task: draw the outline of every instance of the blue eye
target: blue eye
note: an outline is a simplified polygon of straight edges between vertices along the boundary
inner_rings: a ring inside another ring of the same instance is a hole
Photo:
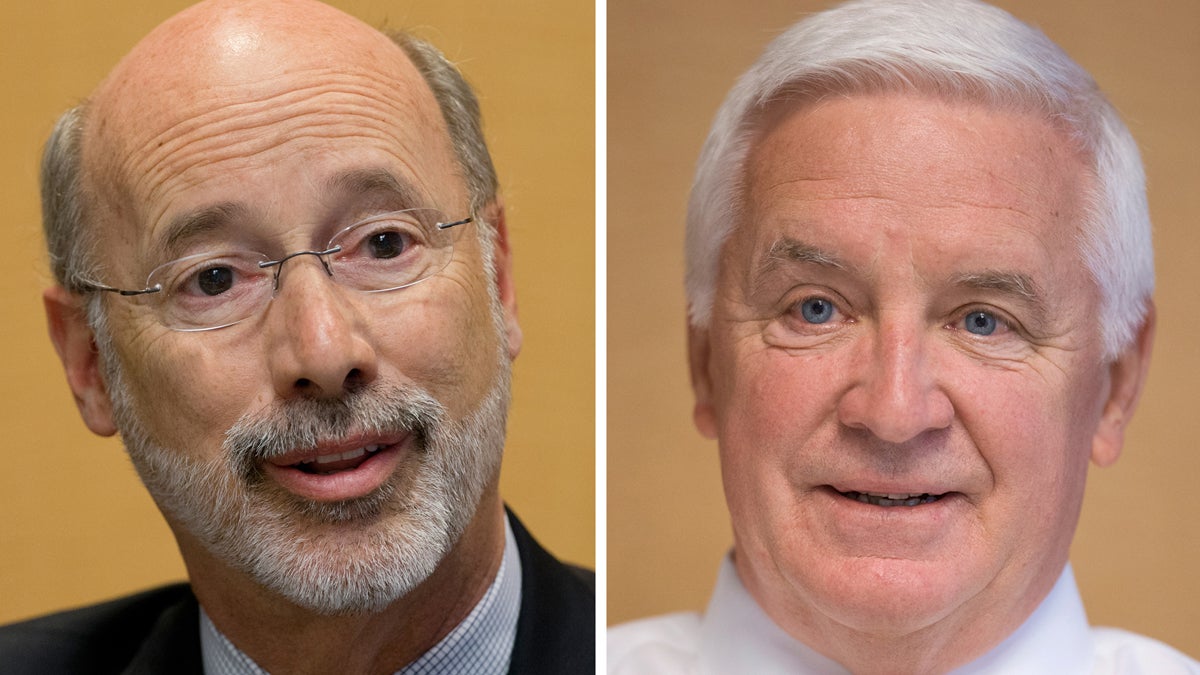
[[[968,314],[964,319],[964,326],[968,332],[983,336],[987,336],[993,334],[998,326],[998,322],[995,316],[987,312],[979,311]]]
[[[832,318],[834,310],[833,304],[824,298],[814,297],[803,301],[800,306],[801,314],[806,321],[813,324],[821,324],[827,322]]]

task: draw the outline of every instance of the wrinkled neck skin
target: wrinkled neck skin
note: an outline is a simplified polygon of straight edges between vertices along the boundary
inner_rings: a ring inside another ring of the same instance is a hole
[[[325,616],[313,613],[264,588],[244,574],[225,565],[182,529],[174,529],[195,594],[217,628],[236,646],[267,672],[307,674],[334,673],[353,675],[395,672],[431,649],[468,615],[493,582],[502,560],[504,548],[504,510],[494,485],[485,494],[484,500],[458,542],[428,579],[379,613],[345,616]]]

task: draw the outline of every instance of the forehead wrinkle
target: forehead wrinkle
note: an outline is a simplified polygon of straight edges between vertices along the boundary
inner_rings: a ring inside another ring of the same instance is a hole
[[[168,175],[234,158],[251,156],[304,137],[320,138],[350,135],[388,142],[399,141],[397,120],[406,119],[409,125],[441,127],[416,100],[417,96],[396,96],[395,82],[370,73],[358,72],[348,76],[344,71],[307,71],[316,80],[316,84],[295,87],[242,101],[221,103],[199,112],[189,112],[181,119],[148,136],[140,144],[130,140],[126,154],[127,173],[138,191],[145,191],[161,173]],[[209,87],[198,95],[211,100],[230,99],[223,87]],[[176,167],[174,158],[187,157],[183,167]],[[356,133],[348,134],[344,129],[348,124],[356,128]],[[390,84],[393,96],[381,96]]]
[[[994,202],[961,195],[936,193],[937,183],[926,185],[927,189],[936,191],[931,200],[931,195],[912,191],[908,187],[886,175],[880,175],[870,187],[853,185],[840,187],[836,193],[803,195],[806,201],[817,202],[841,202],[862,200],[907,205],[916,205],[941,211],[960,209],[974,209],[1010,212],[1036,221],[1039,217],[1012,195],[997,195]],[[773,192],[787,189],[797,184],[837,184],[845,181],[845,177],[828,177],[824,178],[803,178],[784,180],[762,187],[763,195],[769,195]],[[1032,189],[1021,191],[1022,196],[1029,197],[1029,202],[1034,202],[1038,195]],[[1013,184],[1014,191],[1023,189]]]
[[[209,233],[230,227],[235,222],[248,220],[252,211],[247,205],[235,202],[222,202],[177,215],[169,223],[152,248],[157,257],[172,259],[178,257],[190,242]],[[326,189],[354,196],[383,192],[393,196],[407,208],[417,207],[423,201],[418,190],[408,182],[399,179],[385,169],[355,169],[336,174],[326,180]]]

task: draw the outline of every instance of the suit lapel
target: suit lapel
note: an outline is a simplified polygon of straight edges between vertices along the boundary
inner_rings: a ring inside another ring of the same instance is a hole
[[[509,672],[513,674],[528,675],[571,673],[594,673],[595,664],[595,608],[594,573],[562,564],[541,547],[510,510],[508,515],[520,556],[522,568],[522,599],[517,631]]]

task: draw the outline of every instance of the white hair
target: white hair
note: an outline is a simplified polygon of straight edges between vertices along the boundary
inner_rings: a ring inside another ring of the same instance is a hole
[[[800,21],[770,43],[758,61],[738,80],[719,110],[702,151],[689,200],[686,241],[686,281],[690,323],[699,328],[708,324],[715,295],[721,249],[740,215],[746,160],[755,140],[761,112],[780,100],[807,102],[826,95],[911,91],[1040,115],[1062,130],[1090,165],[1094,180],[1088,196],[1080,252],[1101,293],[1102,338],[1106,356],[1111,359],[1132,341],[1145,316],[1154,284],[1153,254],[1144,173],[1135,140],[1090,75],[1041,32],[997,8],[972,0],[856,0]]]

